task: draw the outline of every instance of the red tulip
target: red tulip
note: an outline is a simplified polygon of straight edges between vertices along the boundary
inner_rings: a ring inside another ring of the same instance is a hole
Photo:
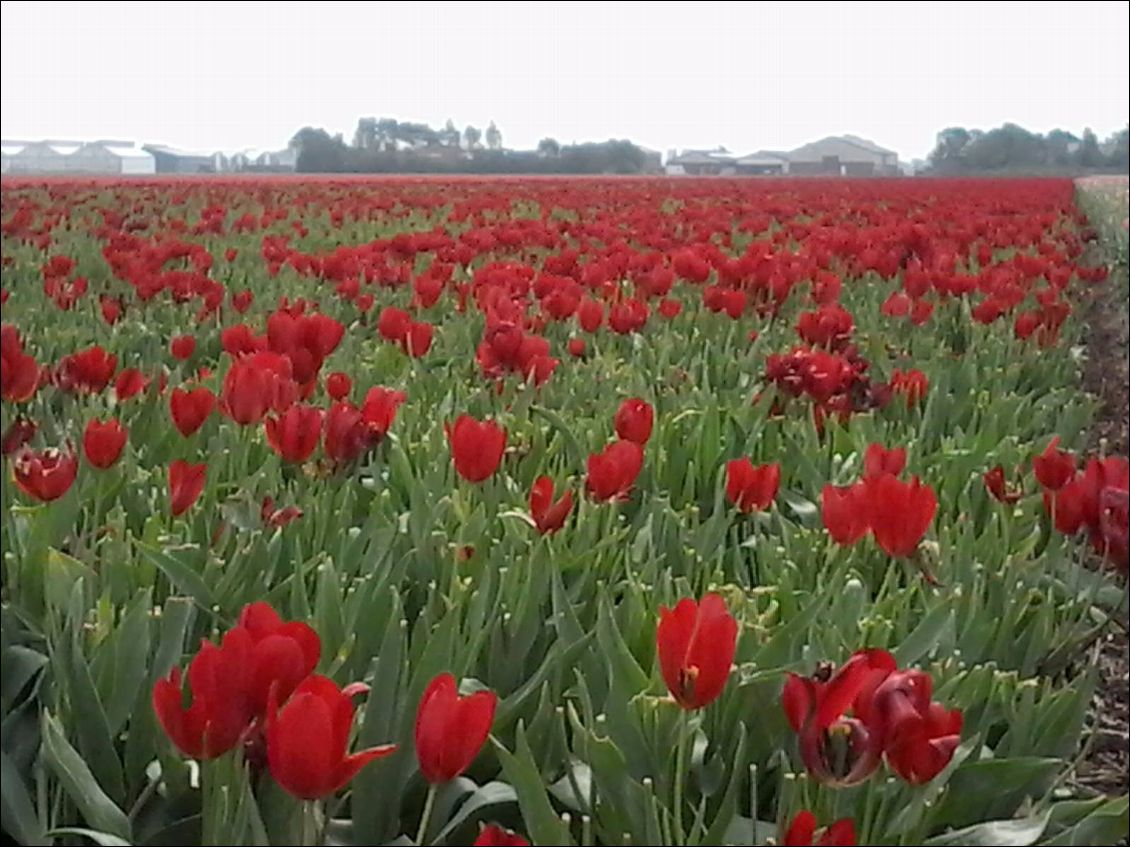
[[[956,709],[947,711],[940,703],[932,702],[932,678],[918,669],[893,672],[876,688],[872,697],[861,700],[857,707],[863,719],[881,724],[887,760],[891,767],[907,782],[918,785],[929,781],[939,774],[949,762],[959,744],[963,721],[962,711]]]
[[[448,782],[463,773],[471,764],[483,746],[490,731],[497,703],[497,696],[491,691],[479,691],[464,697],[459,697],[455,678],[448,672],[434,678],[425,690],[418,707],[415,730],[416,751],[421,773],[428,782],[435,784]]]
[[[892,391],[904,395],[907,408],[912,408],[922,402],[925,398],[929,385],[928,378],[921,370],[913,369],[903,372],[896,369],[891,375],[890,386]]]
[[[529,498],[530,512],[539,533],[550,534],[560,529],[573,509],[573,492],[567,489],[557,501],[553,502],[554,486],[552,478],[542,475],[533,483]]]
[[[660,606],[660,618],[656,633],[657,650],[662,676],[673,698],[685,710],[701,709],[719,697],[729,676],[736,647],[738,627],[720,595],[710,592],[699,603],[684,597],[671,611],[665,606]]]
[[[290,359],[275,353],[263,352],[234,361],[225,376],[220,399],[220,407],[225,414],[240,425],[254,425],[260,422],[269,409],[281,411],[295,398],[296,386],[292,380]]]
[[[883,752],[883,727],[867,722],[857,715],[847,718],[847,713],[856,709],[897,667],[894,658],[885,650],[864,650],[857,653],[835,673],[822,672],[813,678],[789,673],[782,694],[782,705],[791,726],[798,735],[801,757],[809,773],[818,781],[835,786],[854,785],[867,779],[878,768]]]
[[[30,442],[37,431],[37,424],[32,420],[22,417],[16,417],[4,432],[0,444],[0,455],[9,456],[17,452]]]
[[[87,461],[93,466],[100,469],[107,469],[117,462],[128,438],[128,432],[117,419],[112,419],[104,423],[96,419],[91,419],[85,428],[83,438],[83,448]]]
[[[175,359],[182,361],[189,359],[195,350],[196,346],[196,340],[194,336],[185,334],[174,337],[170,342],[170,352]]]
[[[570,338],[567,344],[567,349],[571,356],[578,358],[583,357],[586,351],[586,344],[584,338]]]
[[[498,825],[490,824],[483,828],[473,843],[474,847],[527,847],[531,843],[523,837],[512,831],[504,829]]]
[[[447,432],[451,453],[457,473],[468,482],[477,483],[485,480],[495,473],[499,466],[506,446],[507,432],[492,421],[479,421],[467,414],[459,416],[453,426],[447,428]]]
[[[252,646],[248,664],[250,672],[247,679],[248,703],[254,715],[262,715],[267,707],[269,695],[273,687],[280,701],[284,701],[299,684],[315,670],[321,654],[321,639],[309,625],[298,621],[284,622],[268,603],[260,601],[249,604],[242,609],[237,625],[247,631],[251,638]]]
[[[119,372],[114,381],[114,390],[116,399],[120,402],[137,395],[147,387],[148,381],[138,368],[127,368]]]
[[[314,675],[306,678],[280,708],[278,690],[272,687],[266,718],[267,761],[271,775],[280,786],[297,798],[311,800],[328,796],[342,789],[367,763],[395,752],[396,745],[383,745],[348,755],[348,744],[355,709],[351,696],[369,689],[360,682],[341,690],[333,681],[323,676]]]
[[[264,524],[273,528],[280,528],[303,516],[303,509],[293,505],[280,508],[276,508],[272,497],[266,496],[261,505],[260,516]]]
[[[1035,456],[1032,461],[1033,469],[1037,479],[1044,488],[1053,491],[1059,490],[1065,486],[1075,477],[1076,471],[1074,454],[1057,448],[1060,440],[1057,435],[1052,440],[1042,454]]]
[[[267,440],[272,449],[286,462],[300,464],[308,459],[316,448],[321,439],[323,419],[322,411],[307,405],[296,403],[279,416],[264,418],[264,427]]]
[[[326,428],[323,449],[327,457],[336,464],[342,466],[352,463],[371,448],[378,438],[364,420],[362,411],[349,402],[340,402],[333,405],[326,417]]]
[[[347,398],[351,391],[352,387],[352,382],[349,376],[343,372],[336,371],[329,374],[326,378],[325,384],[327,393],[333,400],[338,401]]]
[[[381,312],[378,318],[377,329],[382,338],[391,342],[400,342],[407,337],[412,321],[410,314],[404,310],[394,307],[386,307]]]
[[[188,390],[176,388],[171,392],[169,400],[170,414],[177,430],[186,438],[195,433],[204,423],[211,414],[216,404],[215,395],[205,386]]]
[[[187,677],[191,696],[191,705],[185,710],[181,669],[174,666],[168,677],[157,682],[152,693],[152,703],[159,721],[172,742],[185,754],[196,759],[212,759],[229,751],[240,742],[253,716],[248,701],[248,678],[251,667],[252,639],[246,629],[237,626],[225,635],[219,647],[208,641],[203,641],[200,650],[189,665]]]
[[[678,316],[682,310],[682,302],[669,298],[663,298],[659,303],[658,310],[662,316],[668,319],[672,319]]]
[[[928,485],[923,485],[917,477],[913,477],[910,483],[903,482],[891,475],[886,475],[865,479],[862,483],[864,496],[867,501],[867,519],[874,538],[881,548],[891,557],[907,557],[913,555],[934,518],[938,505],[935,493]]]
[[[906,463],[906,449],[902,447],[887,449],[876,443],[872,443],[867,448],[864,459],[864,477],[870,477],[881,476],[886,473],[897,477],[904,470]]]
[[[999,502],[1007,504],[1014,504],[1020,500],[1022,493],[1018,490],[1011,490],[1007,487],[1004,470],[1002,465],[998,465],[983,474],[983,480],[986,490]]]
[[[835,542],[845,546],[854,544],[866,534],[869,528],[866,499],[863,493],[861,484],[843,487],[829,485],[824,486],[821,496],[821,511],[823,524]]]
[[[174,517],[180,516],[192,506],[200,495],[204,487],[207,465],[203,463],[194,465],[179,459],[170,464],[168,470],[168,484],[171,512]]]
[[[66,452],[53,448],[42,451],[34,451],[25,447],[16,454],[12,464],[14,481],[25,494],[38,501],[49,502],[62,497],[70,488],[77,474],[78,464],[77,458],[70,451]]]
[[[429,350],[433,339],[434,327],[430,323],[413,321],[409,326],[408,331],[402,342],[402,347],[407,354],[414,358],[423,357]]]
[[[583,331],[590,333],[595,332],[600,326],[604,319],[604,309],[601,303],[590,298],[586,298],[581,302],[577,312],[577,319]]]
[[[854,820],[850,818],[842,818],[831,825],[821,833],[818,840],[814,840],[817,836],[817,819],[809,810],[801,810],[792,820],[781,843],[786,847],[838,847],[854,847],[856,840]]]
[[[81,351],[70,355],[61,360],[56,370],[55,379],[56,383],[62,390],[95,393],[100,393],[109,385],[114,376],[117,363],[117,357],[108,353],[100,346],[96,345]]]
[[[767,510],[777,495],[780,481],[780,464],[776,463],[754,466],[749,458],[744,457],[727,462],[726,495],[729,501],[741,511],[747,513],[757,510]]]
[[[593,499],[601,502],[615,499],[624,500],[629,498],[634,484],[642,468],[644,453],[642,447],[631,441],[619,440],[606,447],[601,453],[589,455],[587,463],[586,487]]]
[[[407,398],[404,392],[379,386],[371,388],[367,393],[361,411],[363,420],[373,434],[378,440],[387,434],[395,420],[399,406],[404,403]]]
[[[614,416],[614,427],[618,437],[624,440],[635,442],[641,446],[645,446],[651,435],[654,421],[654,408],[641,398],[630,398],[623,401]]]
[[[34,357],[24,352],[19,332],[13,324],[4,324],[0,330],[0,396],[4,400],[12,402],[25,402],[34,395],[39,385],[40,369]]]

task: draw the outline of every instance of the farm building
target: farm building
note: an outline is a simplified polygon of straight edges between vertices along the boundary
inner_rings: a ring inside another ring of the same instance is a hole
[[[82,145],[76,142],[42,141],[19,145],[4,143],[4,147],[12,149],[12,153],[6,157],[5,172],[15,174],[60,173],[69,172],[69,157]]]
[[[12,158],[20,153],[26,145],[22,143],[4,141],[0,146],[0,172],[5,173],[9,173],[11,168]]]
[[[736,159],[735,164],[736,173],[741,174],[760,175],[785,174],[789,173],[789,153],[774,151],[759,151]]]
[[[899,174],[897,154],[879,146],[870,141],[850,135],[828,137],[805,145],[789,153],[789,173],[809,175],[877,176],[894,176]]]
[[[152,155],[155,161],[155,169],[157,173],[209,173],[215,171],[215,163],[213,155],[182,151],[163,145],[150,144],[144,145],[143,149]]]
[[[715,175],[732,175],[736,173],[735,163],[736,159],[733,155],[723,149],[712,151],[686,150],[676,156],[669,156],[665,168],[667,175],[692,175],[696,176]]]
[[[155,160],[151,154],[129,142],[111,141],[99,141],[82,145],[68,157],[67,172],[100,174],[142,175],[155,173]]]

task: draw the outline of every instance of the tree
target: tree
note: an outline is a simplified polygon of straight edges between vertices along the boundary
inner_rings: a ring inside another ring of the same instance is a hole
[[[296,169],[301,172],[312,172],[316,173],[341,172],[348,168],[347,149],[340,137],[331,137],[324,129],[305,127],[294,136],[289,145],[298,151]]]
[[[1099,148],[1097,137],[1089,127],[1084,130],[1079,148],[1076,155],[1076,161],[1081,167],[1092,168],[1104,165],[1102,152]]]
[[[460,138],[460,133],[452,121],[449,117],[443,129],[439,131],[439,139],[441,144],[450,147],[455,147],[459,146]]]
[[[502,149],[502,135],[492,119],[487,129],[485,135],[486,144],[488,149],[496,151]]]
[[[352,147],[368,150],[375,147],[377,136],[376,122],[375,118],[370,117],[359,119],[357,127],[354,134]]]
[[[1125,128],[1109,138],[1106,144],[1109,148],[1109,152],[1107,156],[1107,166],[1125,173],[1130,167],[1130,128]]]
[[[538,154],[544,157],[556,157],[560,155],[561,149],[559,142],[552,138],[547,137],[542,139],[537,146],[537,150]]]
[[[935,150],[928,156],[932,166],[940,170],[954,169],[959,166],[965,149],[972,139],[969,131],[962,127],[951,127],[943,130],[937,136]]]
[[[1080,140],[1073,133],[1059,129],[1054,129],[1048,133],[1045,139],[1046,159],[1049,164],[1059,167],[1065,167],[1070,164],[1071,154]]]
[[[469,125],[463,130],[463,138],[465,147],[469,150],[477,149],[480,145],[482,134],[480,130],[473,126]]]

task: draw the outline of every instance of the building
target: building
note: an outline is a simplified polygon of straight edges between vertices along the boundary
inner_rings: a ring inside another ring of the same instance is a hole
[[[163,145],[150,144],[144,145],[142,149],[151,154],[155,161],[155,169],[157,173],[176,173],[187,174],[210,173],[215,171],[215,160],[212,155],[179,150]]]
[[[4,142],[2,146],[11,152],[6,157],[4,172],[14,174],[32,174],[65,173],[69,171],[69,157],[82,146],[79,142],[48,141],[26,143]]]
[[[781,175],[789,173],[789,154],[784,152],[763,150],[737,158],[734,163],[737,175]]]
[[[137,175],[155,174],[155,160],[151,154],[130,142],[114,141],[98,141],[82,145],[67,157],[67,173]]]
[[[737,172],[735,164],[737,158],[723,148],[712,151],[686,150],[676,156],[669,156],[665,169],[667,175],[683,175],[704,176],[713,175],[724,176],[733,175]]]
[[[897,154],[868,140],[850,135],[828,137],[805,145],[789,153],[789,173],[801,175],[882,176],[897,176],[899,172]]]
[[[266,151],[251,149],[240,151],[227,158],[223,169],[234,171],[263,172],[286,172],[296,170],[298,151],[294,148],[287,148],[280,151]]]

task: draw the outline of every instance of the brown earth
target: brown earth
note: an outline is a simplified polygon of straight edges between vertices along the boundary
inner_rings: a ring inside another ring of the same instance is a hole
[[[1091,435],[1093,448],[1107,455],[1127,455],[1130,400],[1130,368],[1128,340],[1130,325],[1127,302],[1120,294],[1121,288],[1113,273],[1109,283],[1097,291],[1088,309],[1088,354],[1084,375],[1084,385],[1102,404]],[[1130,792],[1130,646],[1128,642],[1124,606],[1122,622],[1102,639],[1099,661],[1100,682],[1093,700],[1088,722],[1092,735],[1089,753],[1078,769],[1076,780],[1081,786],[1106,795],[1123,795]]]

